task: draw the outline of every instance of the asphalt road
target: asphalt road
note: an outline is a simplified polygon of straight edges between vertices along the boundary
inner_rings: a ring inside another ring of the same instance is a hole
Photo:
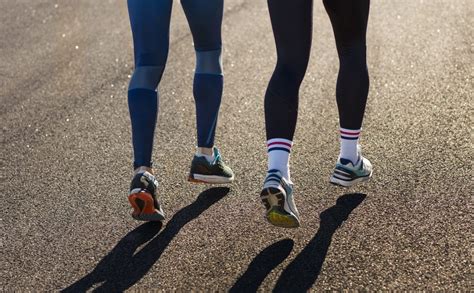
[[[216,139],[224,157],[236,173],[236,183],[223,188],[189,184],[186,179],[195,145],[195,125],[192,85],[194,58],[192,39],[179,3],[175,3],[172,22],[172,39],[167,69],[160,87],[161,105],[154,157],[160,183],[159,193],[168,219],[162,226],[136,222],[130,216],[131,211],[126,198],[131,172],[130,128],[126,100],[126,87],[133,67],[131,38],[125,1],[1,0],[0,7],[0,97],[1,148],[0,291],[92,290],[119,291],[129,289],[270,291],[294,291],[331,289],[472,290],[472,249],[473,33],[474,3],[469,0],[424,0],[372,1],[368,38],[368,53],[371,87],[362,140],[365,155],[373,162],[375,170],[372,182],[346,190],[327,183],[338,152],[337,113],[334,95],[338,63],[330,23],[319,0],[315,2],[312,58],[301,91],[300,111],[292,158],[292,175],[297,203],[302,219],[302,228],[294,230],[277,229],[265,223],[258,195],[265,173],[266,161],[263,109],[263,95],[275,62],[275,50],[265,0],[226,0],[224,27],[225,90]]]

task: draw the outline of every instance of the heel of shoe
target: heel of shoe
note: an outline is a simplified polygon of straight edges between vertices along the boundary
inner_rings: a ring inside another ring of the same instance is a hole
[[[263,189],[260,195],[261,200],[268,212],[272,207],[279,207],[283,208],[284,206],[284,196],[281,191],[277,188],[273,187],[268,187]]]
[[[299,220],[296,216],[291,213],[287,212],[284,208],[285,202],[285,197],[283,193],[278,189],[273,187],[264,188],[260,194],[261,200],[265,207],[267,211],[265,215],[266,220],[271,224],[278,227],[289,228],[296,228],[300,226]]]
[[[271,224],[278,227],[289,228],[298,228],[300,225],[299,220],[292,214],[285,211],[285,210],[275,206],[276,207],[273,207],[267,212],[266,217],[267,221]]]
[[[159,211],[155,209],[154,202],[152,195],[146,192],[141,191],[143,192],[133,193],[129,195],[128,199],[133,209],[132,216],[135,220],[150,221],[160,221],[164,220],[164,216]]]

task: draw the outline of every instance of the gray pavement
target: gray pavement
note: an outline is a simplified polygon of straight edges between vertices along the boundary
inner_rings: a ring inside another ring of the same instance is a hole
[[[472,188],[473,2],[468,0],[372,1],[368,38],[368,55],[371,85],[362,141],[365,154],[376,167],[372,182],[345,190],[327,183],[338,152],[337,115],[334,94],[338,63],[330,23],[320,2],[315,2],[312,58],[301,92],[300,111],[292,160],[292,176],[302,220],[301,229],[288,230],[271,227],[263,219],[263,210],[258,197],[266,165],[263,111],[263,95],[275,62],[275,51],[265,0],[226,0],[224,35],[225,90],[216,139],[224,157],[237,174],[236,183],[226,187],[193,186],[185,181],[195,145],[195,123],[192,93],[193,57],[192,39],[178,1],[173,6],[172,40],[167,69],[161,84],[160,114],[154,154],[160,185],[159,192],[168,218],[163,226],[134,222],[126,197],[131,171],[130,129],[126,99],[126,87],[133,67],[131,38],[125,1],[1,0],[0,7],[0,99],[1,146],[0,291],[84,291],[88,290],[121,291],[129,289],[271,291],[291,291],[337,289],[463,290],[472,290]]]

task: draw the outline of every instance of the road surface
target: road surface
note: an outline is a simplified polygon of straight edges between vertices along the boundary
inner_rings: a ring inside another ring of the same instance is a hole
[[[474,5],[471,0],[372,1],[368,33],[368,55],[371,85],[362,139],[365,154],[375,167],[373,181],[346,190],[327,183],[338,153],[338,121],[334,94],[338,63],[331,27],[321,2],[315,1],[312,58],[302,87],[298,125],[292,156],[292,177],[303,226],[295,230],[278,229],[266,224],[258,195],[265,175],[266,155],[262,98],[275,63],[275,48],[265,0],[226,0],[223,26],[225,87],[216,139],[224,157],[236,172],[236,183],[221,187],[189,184],[186,179],[195,146],[195,122],[192,86],[194,59],[192,39],[179,2],[174,4],[169,62],[160,87],[160,112],[154,155],[160,183],[159,192],[167,217],[164,226],[134,222],[126,197],[131,176],[131,145],[126,89],[133,68],[132,45],[125,1],[1,0],[0,26],[1,222],[0,291],[78,291],[169,290],[295,291],[332,289],[401,290],[472,290],[472,161],[473,31]]]

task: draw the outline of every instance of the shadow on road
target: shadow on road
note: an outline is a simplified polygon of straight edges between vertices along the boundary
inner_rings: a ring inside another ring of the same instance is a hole
[[[154,238],[153,238],[162,228],[162,223],[146,223],[142,225],[130,232],[114,247],[110,253],[101,260],[93,271],[65,289],[61,292],[84,292],[96,286],[100,286],[94,291],[101,292],[120,292],[129,288],[143,277],[160,257],[169,244],[178,233],[182,227],[197,217],[207,209],[221,199],[229,192],[229,188],[211,188],[201,193],[196,200],[196,201],[177,212],[167,224],[163,231]],[[141,250],[135,253],[138,247],[149,241]]]
[[[294,241],[290,239],[285,239],[274,243],[266,248],[256,256],[250,264],[247,270],[235,283],[229,292],[233,293],[242,292],[256,292],[258,288],[269,273],[277,266],[286,259],[292,250],[294,245]]]
[[[316,234],[307,245],[283,271],[276,284],[274,290],[276,292],[307,292],[318,278],[334,233],[349,216],[352,211],[365,199],[366,194],[354,193],[352,194],[345,194],[338,198],[335,205],[323,211],[320,215],[320,226]]]

